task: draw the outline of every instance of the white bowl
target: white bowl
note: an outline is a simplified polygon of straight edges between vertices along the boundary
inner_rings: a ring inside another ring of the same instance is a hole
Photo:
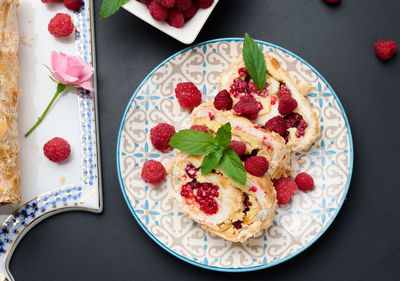
[[[219,0],[215,0],[211,7],[204,9],[199,9],[192,19],[185,23],[181,28],[177,28],[170,26],[167,22],[163,21],[162,22],[154,20],[151,16],[149,11],[146,5],[136,0],[131,0],[126,4],[122,6],[122,7],[131,13],[160,30],[172,37],[186,44],[191,44],[195,40],[201,29],[216,5]]]

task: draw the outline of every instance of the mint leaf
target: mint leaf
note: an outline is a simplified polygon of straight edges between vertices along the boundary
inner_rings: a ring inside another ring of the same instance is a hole
[[[231,125],[229,122],[225,124],[218,129],[215,139],[216,144],[222,148],[226,149],[229,145],[231,140]]]
[[[242,54],[246,69],[253,81],[256,86],[260,91],[264,89],[266,85],[266,74],[267,76],[266,68],[266,64],[264,56],[262,52],[255,41],[245,32],[244,44]]]
[[[100,12],[100,17],[99,15],[100,20],[101,20],[110,16],[114,14],[120,7],[130,1],[128,0],[103,0],[102,7],[101,5]]]
[[[228,147],[225,151],[224,155],[223,155],[219,164],[221,168],[227,176],[234,180],[235,181],[245,186],[246,182],[247,175],[242,162],[238,155],[236,153],[232,148]]]
[[[201,169],[202,175],[204,175],[208,174],[217,166],[221,159],[223,154],[224,154],[224,149],[219,147],[215,146],[213,150],[207,155],[204,158],[201,165]]]
[[[173,147],[178,149],[189,154],[196,155],[203,155],[208,153],[215,147],[214,143],[215,139],[213,135],[201,131],[193,130],[181,130],[173,135],[170,140],[169,144]]]

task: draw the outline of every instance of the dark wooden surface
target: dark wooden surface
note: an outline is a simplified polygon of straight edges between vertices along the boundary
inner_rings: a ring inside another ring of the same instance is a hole
[[[104,200],[104,212],[99,215],[82,212],[63,213],[45,220],[30,231],[17,248],[11,261],[10,268],[16,280],[66,281],[93,280],[271,280],[399,280],[400,240],[400,216],[399,151],[400,61],[400,53],[388,62],[381,62],[373,53],[373,42],[378,39],[389,39],[400,43],[400,2],[393,0],[342,1],[339,5],[328,5],[320,0],[298,0],[260,1],[226,0],[219,3],[201,32],[195,43],[221,37],[242,37],[247,31],[255,38],[277,44],[301,56],[322,73],[336,91],[348,115],[354,139],[355,157],[353,178],[347,198],[335,221],[324,235],[311,247],[296,257],[280,265],[257,272],[234,274],[212,272],[192,266],[172,256],[155,244],[142,230],[133,218],[123,199],[117,178],[115,155],[117,136],[122,114],[134,90],[149,72],[163,60],[186,46],[171,38],[123,10],[103,22],[96,19],[98,88]],[[101,0],[95,0],[95,11],[97,17]]]

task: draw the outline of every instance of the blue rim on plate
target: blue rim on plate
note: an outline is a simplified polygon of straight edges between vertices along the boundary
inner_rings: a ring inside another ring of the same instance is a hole
[[[292,56],[307,66],[325,83],[332,94],[339,107],[344,119],[348,135],[349,141],[350,163],[348,176],[345,189],[342,196],[341,200],[331,218],[316,236],[300,249],[284,258],[265,264],[257,266],[239,268],[235,267],[226,268],[207,265],[202,263],[191,260],[177,253],[164,244],[153,235],[143,224],[135,212],[128,198],[122,178],[120,164],[120,145],[121,137],[127,114],[137,94],[147,80],[160,68],[177,56],[194,48],[212,43],[221,42],[225,41],[230,42],[235,41],[236,43],[244,40],[241,38],[221,38],[207,41],[188,47],[174,54],[165,60],[152,70],[141,83],[133,94],[126,108],[120,125],[117,142],[116,157],[118,178],[123,196],[133,216],[146,234],[158,244],[162,248],[174,256],[190,264],[210,270],[225,272],[244,272],[260,270],[282,263],[298,255],[310,246],[323,235],[335,219],[343,204],[349,189],[353,169],[354,153],[352,136],[347,116],[341,103],[338,97],[330,85],[322,75],[313,67],[307,62],[294,53],[274,44],[263,41],[256,40],[257,43],[269,46],[279,50]]]

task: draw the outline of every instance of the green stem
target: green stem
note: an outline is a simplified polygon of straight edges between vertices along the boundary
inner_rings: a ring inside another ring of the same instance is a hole
[[[24,136],[27,137],[31,134],[42,121],[49,110],[54,102],[60,94],[61,93],[66,89],[67,85],[61,84],[63,83],[58,83],[56,92],[53,97],[49,104],[47,106],[45,110],[34,125]]]

